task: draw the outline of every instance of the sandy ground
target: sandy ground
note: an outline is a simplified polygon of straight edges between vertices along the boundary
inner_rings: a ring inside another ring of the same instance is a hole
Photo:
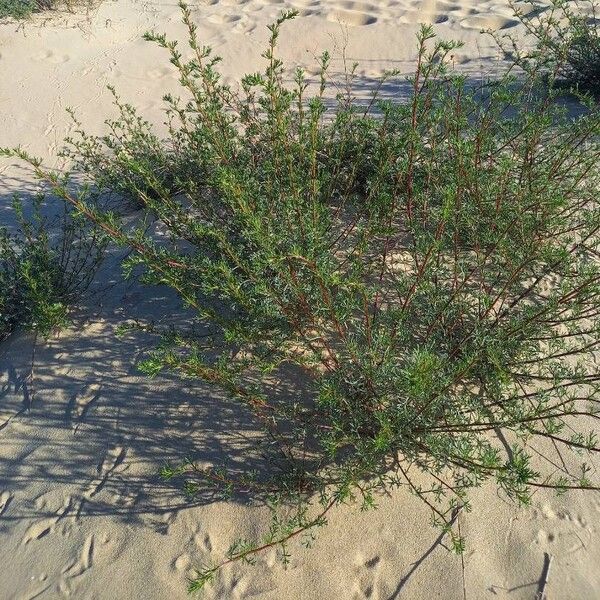
[[[150,341],[135,336],[116,343],[112,332],[122,318],[167,316],[180,310],[174,298],[160,290],[149,290],[120,281],[114,259],[100,272],[94,293],[77,316],[75,326],[57,338],[34,346],[31,337],[19,333],[0,346],[0,599],[62,598],[89,599],[185,599],[185,578],[192,566],[224,552],[232,539],[253,533],[269,520],[263,508],[203,499],[190,505],[178,490],[160,480],[155,472],[161,464],[191,455],[217,461],[225,450],[242,459],[252,428],[232,407],[220,405],[213,390],[163,377],[151,381],[136,373],[134,362]],[[536,598],[549,557],[553,557],[546,591],[549,599],[600,599],[600,494],[570,494],[560,498],[538,491],[531,509],[518,510],[489,487],[476,493],[473,512],[459,516],[469,544],[463,561],[445,550],[436,530],[428,525],[429,512],[404,490],[379,499],[379,511],[364,513],[346,507],[333,513],[329,527],[320,531],[312,551],[293,546],[293,560],[287,571],[268,553],[252,568],[237,565],[227,569],[205,598],[256,598],[272,600],[431,599]],[[125,100],[134,102],[151,122],[162,123],[160,96],[174,87],[174,75],[161,50],[140,39],[144,31],[153,28],[184,39],[176,3],[124,0],[105,3],[86,15],[39,16],[24,25],[0,24],[0,146],[23,145],[51,166],[58,165],[57,151],[71,127],[64,109],[72,106],[90,131],[98,131],[111,110],[106,84],[114,84]],[[342,0],[208,0],[193,5],[202,40],[224,58],[223,71],[228,79],[258,68],[267,35],[266,27],[285,6],[299,9],[302,17],[286,26],[280,52],[291,64],[314,65],[314,57],[327,47],[334,53],[334,72],[342,72],[342,48],[349,62],[360,60],[359,74],[365,85],[384,68],[409,69],[415,53],[414,34],[420,22],[434,22],[440,34],[467,42],[454,60],[475,77],[495,67],[496,52],[479,30],[489,27],[518,31],[507,4],[499,0],[385,0],[369,2]],[[30,174],[17,164],[0,163],[0,220],[10,223],[9,202],[13,190],[34,188]]]

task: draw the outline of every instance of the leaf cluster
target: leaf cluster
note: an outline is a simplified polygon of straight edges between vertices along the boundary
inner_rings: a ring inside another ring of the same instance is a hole
[[[548,79],[551,85],[574,88],[580,91],[586,91],[597,95],[600,91],[600,7],[597,0],[550,0],[545,6],[535,2],[517,3],[512,0],[510,3],[515,15],[525,27],[528,41],[532,47],[526,48],[507,35],[501,38],[505,43],[501,44],[513,60],[526,69],[534,68],[542,71]]]
[[[0,229],[0,339],[5,339],[16,327],[25,327],[46,336],[67,325],[70,308],[88,288],[101,261],[108,239],[104,234],[92,227],[68,205],[64,205],[62,214],[57,219],[48,219],[42,215],[43,195],[34,199],[31,216],[26,216],[23,203],[16,197],[12,203],[17,220],[16,230]]]

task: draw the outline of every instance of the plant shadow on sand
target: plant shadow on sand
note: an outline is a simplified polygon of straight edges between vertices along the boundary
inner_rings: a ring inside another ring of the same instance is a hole
[[[112,246],[93,284],[74,313],[72,326],[47,340],[24,331],[17,331],[0,346],[0,444],[3,449],[0,464],[0,487],[14,494],[61,487],[70,495],[77,516],[116,515],[126,523],[138,522],[144,515],[157,515],[212,501],[210,493],[187,500],[179,482],[166,482],[157,474],[160,467],[168,461],[180,463],[189,457],[216,466],[226,457],[232,470],[237,462],[258,467],[262,457],[251,451],[260,433],[242,408],[215,395],[215,390],[192,380],[183,383],[176,377],[163,374],[152,380],[137,371],[136,361],[156,344],[156,338],[138,331],[117,339],[115,331],[121,322],[134,320],[166,324],[187,316],[176,296],[169,289],[123,280],[120,265],[124,253]],[[42,517],[48,513],[31,496],[3,515],[0,532],[9,521]],[[5,188],[18,190],[27,210],[28,202],[40,190],[25,177],[4,178]],[[9,230],[13,227],[12,192],[0,195],[0,219]],[[51,222],[56,211],[50,197],[43,210]]]
[[[85,516],[113,514],[129,523],[136,521],[141,514],[158,514],[208,502],[214,499],[210,491],[191,500],[185,498],[179,482],[165,482],[157,474],[158,468],[169,460],[179,464],[187,458],[198,460],[205,465],[223,465],[235,472],[238,464],[259,471],[264,460],[255,446],[261,434],[241,407],[216,396],[214,390],[192,381],[183,384],[174,377],[164,374],[150,381],[136,370],[135,361],[154,343],[142,334],[131,334],[120,340],[115,339],[115,327],[120,321],[119,310],[138,319],[177,310],[177,301],[161,290],[113,282],[110,291],[103,287],[103,296],[92,294],[94,318],[76,316],[74,326],[56,338],[35,341],[30,334],[16,333],[0,348],[0,406],[3,443],[12,456],[5,456],[2,461],[0,478],[13,493],[44,482],[73,489],[73,494],[81,496],[80,514]],[[7,520],[41,516],[32,505],[29,510],[12,511]],[[112,312],[111,300],[121,307]],[[90,472],[97,475],[90,482]]]

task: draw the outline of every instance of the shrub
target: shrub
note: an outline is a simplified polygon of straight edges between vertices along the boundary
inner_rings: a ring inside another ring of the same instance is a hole
[[[76,6],[81,6],[73,0],[0,0],[0,20],[9,19],[23,20],[30,17],[35,13],[46,11],[52,11],[60,9],[66,9],[71,10]],[[85,4],[87,8],[92,8],[92,0],[86,0]]]
[[[533,49],[525,51],[511,40],[510,45],[510,53],[518,58],[520,65],[532,65],[543,68],[552,83],[575,88],[596,93],[600,92],[600,16],[598,12],[600,8],[596,0],[550,0],[547,10],[543,10],[538,4],[531,2],[527,10],[511,2],[517,17],[525,27],[529,38],[533,40]]]
[[[0,0],[0,18],[5,18],[10,17],[16,19],[22,19],[29,16],[38,9],[38,3],[34,0]]]
[[[22,326],[46,336],[67,324],[69,309],[89,286],[102,258],[107,239],[104,234],[92,228],[67,204],[56,228],[41,213],[42,197],[38,197],[34,204],[33,216],[30,220],[24,216],[22,203],[15,199],[14,204],[19,227],[16,233],[11,233],[5,228],[0,229],[0,340],[4,339],[17,327]],[[54,229],[58,230],[54,240],[52,234]]]
[[[148,198],[156,199],[162,193],[172,194],[176,192],[173,174],[184,168],[183,164],[174,164],[175,154],[165,148],[161,141],[153,132],[148,122],[140,117],[133,106],[121,102],[113,88],[109,87],[120,116],[116,119],[105,121],[109,131],[103,136],[93,136],[86,133],[72,111],[69,112],[76,126],[75,137],[66,139],[66,145],[60,155],[71,160],[74,168],[80,173],[84,173],[99,192],[115,192],[135,209],[148,205]]]
[[[436,39],[430,27],[420,29],[417,62],[407,98],[379,100],[377,83],[367,105],[354,96],[354,72],[332,106],[327,99],[329,54],[322,55],[319,80],[311,83],[299,68],[290,84],[275,51],[281,25],[296,14],[287,12],[272,26],[265,71],[244,77],[238,90],[223,84],[210,49],[199,44],[189,10],[182,5],[192,57],[184,58],[176,42],[154,32],[146,36],[167,50],[187,98],[166,97],[173,165],[185,164],[190,156],[198,167],[168,173],[180,194],[161,184],[134,151],[128,163],[114,157],[98,158],[100,168],[124,168],[154,194],[140,192],[142,203],[162,222],[160,242],[149,234],[145,219],[134,231],[66,187],[25,152],[18,152],[62,197],[121,244],[134,250],[126,267],[142,266],[146,281],[170,285],[207,329],[201,337],[183,328],[171,331],[141,366],[151,376],[165,369],[207,381],[247,408],[263,431],[268,461],[262,473],[203,467],[195,461],[163,468],[164,477],[184,477],[190,495],[214,485],[225,495],[248,493],[266,500],[273,510],[273,524],[263,539],[235,541],[224,559],[201,567],[189,590],[201,589],[225,565],[238,559],[250,562],[259,551],[277,546],[287,561],[287,541],[299,537],[306,541],[337,504],[356,501],[365,509],[375,506],[377,492],[403,485],[430,508],[433,522],[449,534],[455,551],[465,546],[453,527],[456,510],[469,507],[468,490],[490,479],[512,500],[528,505],[533,488],[592,489],[584,453],[598,450],[590,419],[597,418],[599,377],[592,357],[598,345],[600,304],[598,170],[600,114],[590,101],[585,114],[574,121],[555,101],[557,92],[543,85],[533,68],[519,81],[509,73],[496,81],[475,84],[449,66],[456,44]],[[531,444],[548,442],[583,455],[579,472],[557,474],[550,463],[531,461]]]

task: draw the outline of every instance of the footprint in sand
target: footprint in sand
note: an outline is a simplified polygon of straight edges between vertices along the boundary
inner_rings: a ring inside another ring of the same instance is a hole
[[[279,0],[240,0],[236,2],[229,0],[214,0],[208,4],[217,11],[210,14],[206,17],[208,21],[218,24],[225,24],[233,26],[233,30],[248,34],[255,30],[257,19],[257,15],[265,10],[271,9],[274,19],[283,8],[297,9],[301,17],[316,16],[321,16],[330,21],[353,27],[371,25],[379,21],[379,15],[386,15],[388,11],[382,9],[375,4],[353,0],[339,0],[325,4],[311,0],[293,0],[286,2]],[[235,7],[238,12],[225,11],[224,7]]]
[[[365,26],[375,24],[378,20],[378,16],[382,11],[373,5],[367,3],[348,0],[335,3],[333,9],[326,15],[329,21],[338,21],[343,24],[351,26]]]
[[[34,540],[38,540],[49,534],[56,526],[58,522],[70,512],[72,504],[71,497],[67,497],[63,506],[54,516],[43,519],[32,524],[27,530],[21,542],[23,546]]]
[[[72,58],[68,55],[56,55],[53,51],[49,50],[45,50],[36,54],[32,58],[37,61],[48,62],[55,64],[62,64],[67,62]]]
[[[62,574],[64,575],[64,580],[72,579],[72,578],[80,576],[92,566],[94,553],[94,535],[92,534],[87,537],[82,547],[81,553],[77,560],[76,560],[62,570]]]
[[[346,10],[338,11],[335,10],[328,13],[327,18],[328,20],[351,26],[362,26],[371,25],[377,22],[377,17],[372,14],[354,11],[344,11]]]
[[[357,0],[333,0],[326,2],[311,0],[290,0],[286,2],[282,0],[211,0],[203,3],[199,10],[204,10],[206,19],[212,23],[232,25],[234,31],[242,31],[246,33],[253,31],[259,19],[259,14],[269,11],[274,19],[284,7],[298,10],[300,17],[319,16],[336,23],[351,27],[364,27],[382,23],[392,24],[403,23],[415,25],[421,23],[443,24],[449,22],[454,22],[467,29],[505,29],[515,26],[518,22],[507,7],[491,0],[410,0],[379,2],[372,2]],[[236,12],[231,12],[231,7],[235,7]]]
[[[466,18],[461,21],[461,25],[466,28],[470,29],[485,30],[489,29],[498,30],[504,30],[515,26],[519,23],[517,20],[498,15],[474,15],[474,16]]]
[[[354,566],[355,580],[352,598],[355,600],[362,600],[366,599],[373,600],[378,600],[381,596],[378,580],[379,580],[379,570],[380,556],[376,555],[369,559],[367,559],[359,552],[356,557]]]

